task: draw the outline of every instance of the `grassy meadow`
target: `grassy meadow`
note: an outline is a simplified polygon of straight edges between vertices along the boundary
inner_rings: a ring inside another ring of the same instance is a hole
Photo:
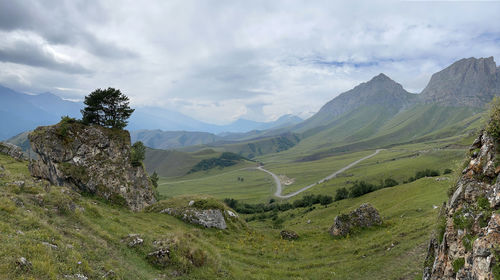
[[[4,166],[6,175],[0,178],[0,259],[0,274],[10,279],[58,279],[63,275],[83,274],[92,279],[100,278],[107,274],[108,279],[170,279],[174,274],[177,279],[419,279],[427,241],[436,221],[437,207],[447,199],[446,192],[453,179],[438,181],[434,178],[423,178],[412,183],[384,189],[353,199],[347,199],[325,206],[316,205],[312,208],[299,208],[278,213],[280,224],[268,218],[258,218],[242,227],[231,227],[227,230],[204,229],[198,226],[190,225],[168,215],[147,212],[135,213],[92,198],[81,196],[65,188],[50,186],[45,182],[34,181],[29,176],[26,162],[16,162],[5,156],[0,155],[0,164]],[[152,241],[164,238],[176,238],[193,249],[202,250],[206,255],[206,263],[200,267],[187,266],[158,269],[147,262],[145,256],[152,248]],[[382,226],[360,231],[343,239],[335,239],[329,235],[328,230],[337,214],[351,210],[365,202],[372,203],[380,212],[385,222]],[[130,233],[140,234],[144,239],[144,246],[136,248],[130,248],[120,240]],[[301,237],[295,241],[284,241],[279,236],[280,230],[285,228],[296,231]],[[16,268],[15,261],[22,255],[34,265],[26,272]],[[259,179],[251,180],[247,173],[241,173],[245,178],[244,182],[257,183]],[[17,180],[24,180],[26,184],[23,188],[11,183]],[[382,158],[390,159],[388,155],[380,154]],[[242,220],[251,215],[241,215]]]

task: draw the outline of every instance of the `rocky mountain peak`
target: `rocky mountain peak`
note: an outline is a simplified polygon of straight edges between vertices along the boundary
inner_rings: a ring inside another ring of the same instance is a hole
[[[448,106],[463,106],[482,107],[490,101],[496,95],[500,94],[500,74],[492,56],[487,58],[469,58],[459,60],[443,70],[434,74],[426,87],[421,94],[420,97],[424,103],[437,103]]]
[[[362,83],[350,90],[341,94],[324,105],[317,114],[329,114],[328,118],[330,118],[338,116],[362,106],[382,105],[381,106],[399,109],[404,108],[412,100],[414,95],[406,91],[401,85],[382,73],[363,83]]]

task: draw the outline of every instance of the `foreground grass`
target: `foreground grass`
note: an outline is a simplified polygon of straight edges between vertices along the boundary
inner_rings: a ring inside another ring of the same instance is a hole
[[[413,279],[420,274],[426,242],[433,228],[437,211],[432,207],[446,201],[446,192],[451,180],[437,181],[432,178],[424,178],[412,183],[377,191],[358,198],[336,202],[326,207],[305,208],[279,213],[280,224],[267,218],[250,222],[247,227],[233,228],[222,230],[205,229],[187,224],[177,219],[164,214],[131,212],[88,197],[83,197],[65,188],[50,186],[45,182],[34,182],[29,176],[26,162],[16,162],[0,154],[0,163],[6,170],[0,182],[0,274],[2,279],[60,279],[67,275],[83,274],[94,280],[107,275],[108,279],[178,279]],[[176,237],[192,248],[198,248],[207,253],[207,263],[200,268],[172,267],[162,270],[154,267],[146,261],[145,255],[152,250],[152,240]],[[370,202],[379,210],[384,219],[383,226],[359,232],[343,239],[334,239],[327,233],[335,216],[353,209],[365,202]],[[123,237],[131,233],[141,234],[145,241],[142,247],[130,248],[120,241]],[[291,229],[299,233],[300,239],[290,242],[279,239],[279,231],[283,228]],[[32,269],[24,271],[14,264],[19,257],[26,257],[33,265]],[[25,187],[19,187],[12,183],[18,180],[25,180]]]

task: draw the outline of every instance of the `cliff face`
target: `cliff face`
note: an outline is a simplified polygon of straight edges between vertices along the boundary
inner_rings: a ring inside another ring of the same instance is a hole
[[[500,94],[500,74],[492,56],[488,58],[471,58],[459,60],[443,70],[434,74],[431,78],[430,82],[419,96],[422,101],[426,103],[436,103],[447,106],[463,106],[482,107],[489,102],[496,95]]]
[[[33,150],[38,154],[39,159],[30,164],[30,171],[33,176],[46,179],[55,185],[71,187],[77,191],[96,195],[114,203],[127,206],[136,212],[155,202],[152,185],[142,166],[132,166],[130,159],[130,137],[127,131],[110,129],[94,126],[88,126],[77,123],[60,123],[56,125],[38,128],[28,136]]]
[[[441,214],[441,230],[438,234],[439,241],[433,239],[430,243],[428,254],[425,264],[423,279],[496,279],[500,276],[500,215],[497,211],[500,207],[500,181],[498,177],[500,169],[498,165],[496,140],[489,136],[486,132],[482,132],[480,136],[476,139],[470,149],[471,158],[456,185],[456,189]]]

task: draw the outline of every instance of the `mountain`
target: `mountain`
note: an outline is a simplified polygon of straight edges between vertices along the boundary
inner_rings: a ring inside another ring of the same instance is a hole
[[[157,149],[171,149],[188,146],[209,144],[217,141],[222,139],[222,138],[211,133],[203,132],[177,131],[148,130],[147,130],[139,130],[130,132],[132,142],[141,141],[147,146]]]
[[[498,69],[492,56],[487,58],[471,58],[459,60],[443,70],[436,73],[432,76],[430,81],[420,95],[420,99],[425,103],[435,103],[447,106],[459,106],[482,107],[489,102],[496,95],[500,95],[500,66]]]
[[[64,100],[50,93],[46,93],[39,95],[33,95],[23,94],[2,86],[0,86],[0,118],[7,121],[3,121],[0,126],[0,140],[11,137],[25,131],[34,129],[38,126],[52,124],[59,121],[62,115],[76,116],[79,115],[79,110],[81,104]]]
[[[330,101],[323,106],[320,111],[304,122],[296,126],[295,130],[303,132],[309,129],[319,126],[323,126],[331,122],[336,118],[364,106],[381,106],[395,113],[411,104],[417,96],[408,92],[398,83],[389,78],[385,74],[381,73],[373,78],[369,81],[361,84],[348,91],[341,94]]]

